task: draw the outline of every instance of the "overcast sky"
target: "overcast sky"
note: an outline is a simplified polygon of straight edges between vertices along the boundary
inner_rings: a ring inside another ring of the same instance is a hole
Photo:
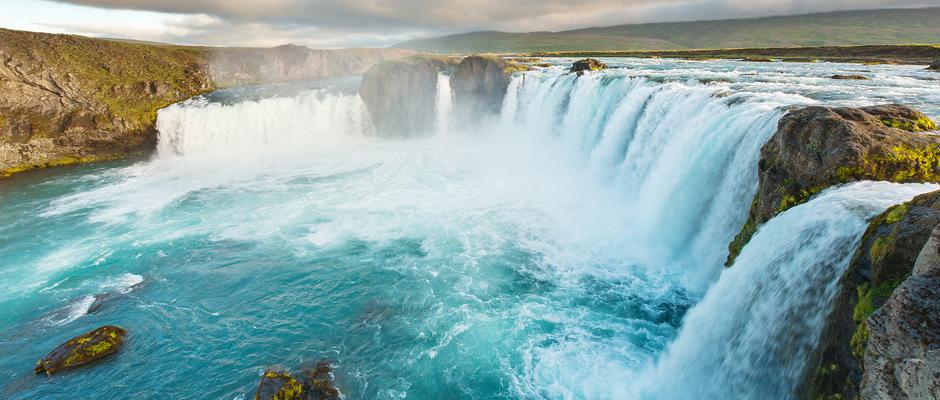
[[[526,31],[552,31],[583,27],[632,23],[749,17],[840,10],[940,6],[940,0],[595,0],[250,0],[1,0],[0,27],[26,30],[138,39],[182,44],[268,46],[291,43],[323,48],[332,47],[382,47],[410,39],[481,30]]]

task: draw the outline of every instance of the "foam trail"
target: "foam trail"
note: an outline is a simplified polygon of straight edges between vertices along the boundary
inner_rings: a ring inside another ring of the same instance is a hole
[[[794,397],[794,386],[805,373],[806,363],[817,344],[825,318],[838,287],[839,278],[847,266],[870,219],[890,206],[910,199],[916,195],[938,189],[937,184],[897,184],[882,182],[860,182],[824,192],[809,202],[777,216],[762,227],[743,250],[733,267],[725,272],[703,299],[687,316],[679,335],[659,364],[639,381],[637,398],[666,400],[694,398],[723,399],[788,399]]]
[[[371,130],[364,105],[357,95],[334,93],[323,90],[310,90],[291,97],[278,97],[244,101],[231,104],[210,102],[203,98],[187,101],[160,110],[157,122],[159,134],[158,154],[160,158],[170,158],[184,155],[203,154],[256,153],[263,149],[286,151],[301,151],[313,149],[321,144],[341,141],[350,136],[359,136]]]

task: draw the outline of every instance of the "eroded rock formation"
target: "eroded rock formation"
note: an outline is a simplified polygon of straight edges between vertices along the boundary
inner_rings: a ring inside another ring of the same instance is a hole
[[[937,129],[933,121],[920,112],[901,105],[883,105],[860,108],[807,107],[789,112],[780,120],[777,131],[763,147],[759,164],[759,187],[750,210],[748,221],[730,245],[727,266],[731,263],[759,226],[774,216],[805,201],[818,192],[833,185],[860,180],[880,180],[896,182],[940,182],[940,136],[919,133]]]
[[[527,66],[513,62],[506,61],[495,55],[472,55],[463,59],[458,66],[451,80],[451,84],[455,97],[459,120],[468,121],[499,113],[509,84],[513,73],[528,70]]]
[[[438,73],[452,71],[457,67],[459,60],[451,57],[431,56],[412,56],[403,59],[385,62],[376,65],[364,74],[359,93],[369,112],[377,135],[391,137],[413,137],[432,133],[434,129]]]

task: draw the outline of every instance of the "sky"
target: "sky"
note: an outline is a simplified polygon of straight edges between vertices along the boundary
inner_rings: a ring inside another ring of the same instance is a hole
[[[411,39],[482,30],[497,30],[514,32],[553,31],[585,27],[637,23],[752,17],[843,10],[940,6],[940,0],[393,0],[40,0],[1,0],[0,27],[25,30],[144,40],[182,44],[221,46],[274,46],[289,43],[318,48],[359,47],[383,47]]]

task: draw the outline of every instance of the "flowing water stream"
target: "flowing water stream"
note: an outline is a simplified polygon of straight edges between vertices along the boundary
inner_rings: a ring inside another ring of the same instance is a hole
[[[435,133],[417,140],[376,139],[353,79],[301,87],[278,85],[228,90],[175,105],[159,112],[159,150],[151,159],[50,170],[13,179],[0,185],[0,373],[0,398],[110,398],[251,399],[262,368],[276,364],[295,369],[306,361],[336,360],[338,385],[348,398],[385,399],[678,399],[788,398],[816,339],[836,282],[870,217],[937,186],[863,182],[830,190],[774,219],[756,234],[731,270],[722,270],[728,243],[743,223],[756,188],[759,150],[788,106],[814,104],[864,105],[899,101],[940,117],[937,79],[913,66],[864,66],[873,81],[832,81],[828,75],[864,67],[839,64],[769,64],[610,59],[619,69],[577,77],[563,73],[563,64],[514,76],[497,120],[455,127],[455,104],[446,75],[439,78]],[[31,375],[32,363],[63,340],[103,324],[118,324],[131,332],[124,351],[101,365],[47,378]],[[94,296],[105,292],[109,301],[97,304]]]

